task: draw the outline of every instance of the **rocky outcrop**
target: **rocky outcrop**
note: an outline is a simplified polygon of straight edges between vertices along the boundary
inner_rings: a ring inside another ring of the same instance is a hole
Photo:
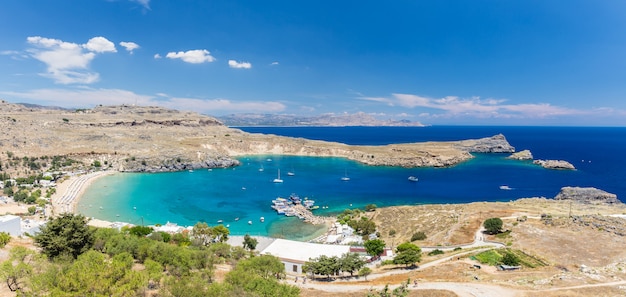
[[[560,192],[553,198],[556,200],[572,200],[580,203],[599,204],[609,204],[622,203],[618,200],[617,195],[595,188],[591,187],[563,187]]]
[[[507,157],[508,159],[519,160],[532,160],[533,158],[533,156],[530,150],[521,150],[523,151],[513,153],[508,157]]]
[[[465,151],[479,153],[511,153],[515,152],[515,148],[509,144],[504,135],[499,134],[494,136],[480,139],[467,140],[456,142],[455,146],[460,149]]]
[[[548,169],[560,169],[571,170],[575,170],[575,166],[570,163],[566,161],[560,160],[534,160],[533,163],[541,166]]]

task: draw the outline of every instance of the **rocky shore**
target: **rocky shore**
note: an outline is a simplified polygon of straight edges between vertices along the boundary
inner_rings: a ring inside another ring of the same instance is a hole
[[[530,150],[521,150],[523,151],[516,152],[507,157],[509,159],[527,161],[532,160],[534,164],[539,165],[547,169],[556,169],[575,170],[576,168],[570,163],[566,161],[562,160],[533,160],[533,157],[533,156]]]
[[[31,160],[61,156],[73,162],[62,170],[72,171],[91,168],[130,172],[153,172],[176,171],[204,168],[232,167],[239,164],[235,157],[247,155],[272,154],[307,156],[340,157],[375,166],[432,167],[451,167],[474,157],[470,153],[502,153],[515,151],[503,135],[471,140],[443,142],[430,142],[373,146],[353,146],[339,143],[248,133],[225,126],[214,118],[191,112],[186,112],[156,107],[123,105],[119,106],[99,106],[92,109],[71,110],[31,107],[0,101],[0,151],[18,158],[27,157]],[[7,167],[9,174],[23,174],[26,164]],[[50,163],[33,161],[34,165],[45,171]],[[10,161],[7,154],[0,155],[0,161]]]
[[[560,169],[571,170],[575,170],[575,167],[570,163],[566,161],[562,160],[534,160],[533,163],[541,166],[548,169]]]
[[[553,198],[556,200],[571,200],[579,203],[592,204],[617,204],[621,203],[617,196],[617,195],[595,188],[591,187],[563,187],[559,193]]]
[[[294,211],[294,212],[296,216],[302,218],[302,219],[305,223],[309,223],[315,225],[319,225],[335,221],[335,218],[333,217],[315,216],[312,212],[301,205],[295,205],[290,208]]]

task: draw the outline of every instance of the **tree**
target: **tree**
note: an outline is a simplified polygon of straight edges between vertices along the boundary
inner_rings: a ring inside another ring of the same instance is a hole
[[[403,264],[407,266],[412,265],[416,263],[421,261],[421,249],[417,246],[408,242],[406,242],[399,245],[396,249],[396,255],[393,260],[393,264]]]
[[[364,267],[360,269],[358,273],[360,277],[361,276],[363,276],[367,281],[367,277],[370,273],[371,275],[372,270],[368,267]]]
[[[516,255],[511,252],[509,252],[507,251],[501,260],[501,262],[505,265],[511,266],[515,266],[519,265],[519,259]]]
[[[57,277],[57,282],[53,283],[51,287],[46,290],[52,296],[136,296],[141,288],[147,286],[148,278],[146,273],[132,270],[133,260],[132,256],[127,253],[121,253],[109,259],[103,254],[94,250],[90,250],[81,255],[65,269],[62,269]]]
[[[198,222],[193,228],[190,234],[194,237],[193,238],[199,241],[201,245],[208,246],[211,242],[213,238],[213,228],[209,227],[207,223],[203,222]]]
[[[410,241],[413,242],[413,241],[422,240],[426,239],[427,237],[425,233],[421,231],[420,231],[413,234]]]
[[[278,296],[297,297],[301,291],[296,287],[279,282],[279,278],[284,278],[285,274],[285,268],[278,258],[270,255],[263,255],[239,261],[234,269],[226,275],[225,283],[228,285],[227,291],[222,296]]]
[[[483,224],[484,228],[485,228],[487,233],[490,234],[497,234],[501,232],[502,231],[503,221],[499,218],[490,218],[486,220],[485,220]]]
[[[16,247],[11,249],[9,259],[3,262],[0,267],[0,275],[2,279],[7,285],[9,289],[13,292],[24,289],[27,279],[33,272],[33,268],[30,263],[31,258],[36,256],[36,252],[30,250],[23,247]]]
[[[246,234],[244,237],[243,243],[243,247],[246,249],[251,250],[255,250],[256,247],[258,243],[258,240]]]
[[[41,227],[40,231],[34,238],[35,244],[42,248],[42,252],[50,258],[54,258],[64,254],[70,255],[75,259],[81,254],[90,249],[94,242],[94,230],[87,226],[87,219],[81,215],[76,215],[64,212],[61,216],[50,221],[45,225]]]
[[[303,269],[306,271],[314,274],[325,275],[330,279],[331,275],[337,274],[341,269],[341,263],[339,258],[335,256],[329,257],[325,255],[322,255],[319,257],[311,260],[305,263]]]
[[[376,204],[368,204],[365,206],[365,210],[369,212],[374,211],[376,210],[377,206]]]
[[[144,237],[152,233],[153,229],[152,227],[144,226],[134,226],[129,229],[129,234],[134,235],[140,237]]]
[[[384,241],[380,239],[372,239],[374,240],[369,240],[364,243],[364,246],[366,250],[367,254],[371,255],[372,256],[378,256],[382,254],[386,245]]]
[[[229,229],[223,225],[219,225],[214,227],[213,228],[213,232],[214,238],[220,242],[225,242],[228,240],[228,236],[230,233]]]
[[[3,248],[10,242],[11,238],[10,234],[6,232],[0,232],[0,248]]]
[[[340,259],[340,267],[341,271],[348,272],[349,272],[352,277],[354,275],[352,274],[362,268],[365,264],[365,262],[358,254],[354,253],[345,253]]]

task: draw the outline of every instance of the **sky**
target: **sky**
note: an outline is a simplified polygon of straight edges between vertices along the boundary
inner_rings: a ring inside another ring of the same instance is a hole
[[[287,0],[283,1],[141,0],[3,0],[0,6],[0,98],[7,101],[76,108],[124,104],[155,105],[217,116],[238,113],[289,114],[307,116],[364,112],[381,119],[405,119],[435,125],[539,125],[562,126],[626,126],[626,1],[533,0],[525,1],[480,0],[466,1],[368,1]]]

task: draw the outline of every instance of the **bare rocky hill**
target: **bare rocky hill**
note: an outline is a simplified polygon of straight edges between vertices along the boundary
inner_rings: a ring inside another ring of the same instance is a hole
[[[502,135],[482,139],[451,142],[432,142],[378,146],[351,146],[345,144],[249,133],[225,126],[214,118],[191,112],[185,112],[157,107],[135,106],[99,106],[93,109],[63,110],[32,107],[0,101],[0,162],[4,163],[4,169],[20,174],[18,161],[25,158],[33,160],[44,157],[63,156],[77,161],[85,167],[96,163],[105,168],[122,171],[152,172],[235,166],[239,163],[232,157],[254,154],[284,154],[288,155],[344,157],[370,165],[387,165],[413,167],[422,166],[451,166],[472,158],[471,152],[515,152],[513,148]]]

